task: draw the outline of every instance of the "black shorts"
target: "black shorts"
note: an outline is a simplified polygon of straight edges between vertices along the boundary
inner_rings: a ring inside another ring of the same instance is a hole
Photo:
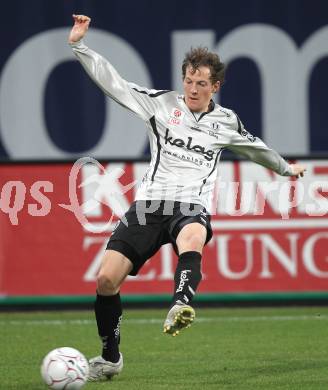
[[[205,226],[207,230],[206,244],[209,242],[213,235],[210,223],[210,216],[206,211],[204,207],[196,204],[185,203],[169,201],[156,201],[139,201],[133,202],[130,208],[121,219],[114,230],[110,238],[106,249],[110,249],[118,251],[128,258],[133,264],[133,268],[130,275],[136,275],[145,262],[155,254],[161,246],[167,243],[171,243],[176,253],[178,254],[176,239],[179,233],[184,226],[190,223],[198,222]]]

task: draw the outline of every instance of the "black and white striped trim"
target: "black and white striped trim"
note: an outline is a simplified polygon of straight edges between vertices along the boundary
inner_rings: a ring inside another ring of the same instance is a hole
[[[151,181],[153,182],[160,160],[160,154],[161,150],[160,137],[157,128],[156,123],[155,116],[152,116],[149,120],[153,131],[156,138],[157,148],[157,153],[156,160],[153,172],[151,177]]]
[[[207,179],[211,176],[215,169],[217,165],[217,163],[221,155],[224,148],[221,148],[218,152],[215,159],[214,165],[211,171],[208,176],[204,179],[200,188],[199,195],[201,195],[203,189],[206,183]]]
[[[169,90],[162,90],[155,93],[150,93],[144,90],[139,90],[135,88],[131,88],[134,90],[139,93],[148,95],[148,96],[153,98],[172,91]]]

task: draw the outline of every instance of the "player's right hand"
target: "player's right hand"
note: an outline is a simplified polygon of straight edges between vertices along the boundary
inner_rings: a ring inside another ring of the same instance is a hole
[[[73,43],[78,41],[82,39],[85,35],[88,29],[91,20],[92,19],[87,16],[83,15],[77,15],[73,14],[74,24],[69,35],[68,41],[69,43]]]

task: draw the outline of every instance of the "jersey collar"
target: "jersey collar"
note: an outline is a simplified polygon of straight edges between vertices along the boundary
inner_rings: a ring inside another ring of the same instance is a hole
[[[211,98],[208,108],[209,109],[205,112],[201,113],[201,114],[198,118],[197,120],[193,112],[192,113],[197,122],[198,122],[207,114],[213,111],[215,107],[215,104],[213,100]]]

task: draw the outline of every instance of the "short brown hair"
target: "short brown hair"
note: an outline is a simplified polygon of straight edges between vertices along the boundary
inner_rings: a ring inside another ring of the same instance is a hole
[[[225,71],[225,64],[221,62],[219,56],[215,53],[209,52],[207,47],[198,47],[196,48],[191,48],[189,52],[186,53],[182,65],[182,74],[184,79],[186,75],[186,70],[189,65],[195,71],[201,66],[205,66],[209,68],[211,74],[210,79],[213,85],[219,80],[222,86],[224,81]]]

